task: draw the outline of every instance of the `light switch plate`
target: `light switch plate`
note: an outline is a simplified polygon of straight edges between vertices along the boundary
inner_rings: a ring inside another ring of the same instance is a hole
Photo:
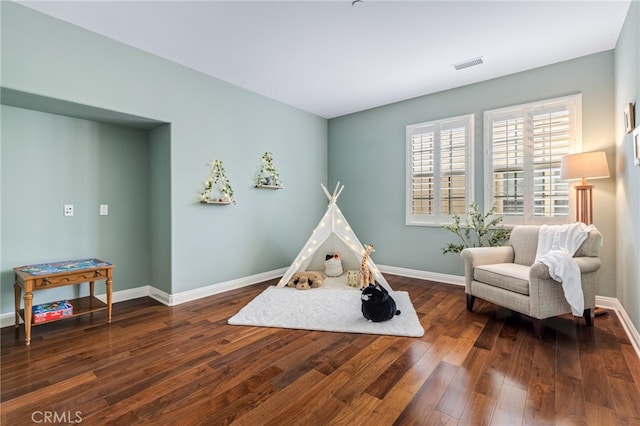
[[[100,215],[108,215],[108,205],[106,204],[101,204],[100,207],[100,211],[99,209]]]
[[[65,204],[64,207],[64,216],[73,216],[74,214],[74,206],[71,204]]]

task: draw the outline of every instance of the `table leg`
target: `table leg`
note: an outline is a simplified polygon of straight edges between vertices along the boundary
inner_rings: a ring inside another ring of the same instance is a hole
[[[107,273],[106,288],[107,305],[108,311],[108,323],[111,323],[112,313],[112,276],[110,268]]]
[[[15,311],[15,327],[17,328],[19,327],[19,323],[20,317],[19,313],[21,301],[21,288],[18,283],[16,278],[16,282],[14,284],[14,289]]]
[[[25,305],[24,311],[25,339],[26,345],[30,345],[31,333],[32,307],[32,303],[33,295],[31,291],[26,291],[24,295],[24,307]]]
[[[94,293],[94,281],[90,281],[89,283],[90,291],[89,305],[91,309],[93,307]]]

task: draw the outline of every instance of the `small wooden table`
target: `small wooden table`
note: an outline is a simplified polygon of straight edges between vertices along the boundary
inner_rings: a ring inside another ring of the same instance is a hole
[[[89,282],[90,286],[90,296],[67,301],[73,306],[73,315],[44,322],[45,323],[107,309],[108,323],[111,323],[112,309],[112,275],[114,264],[97,259],[85,259],[23,266],[14,268],[15,276],[14,290],[15,294],[15,326],[19,327],[20,316],[24,319],[25,329],[25,345],[30,345],[33,314],[32,310],[33,291]],[[94,292],[94,281],[106,280],[106,304],[95,297]],[[24,310],[20,309],[21,291],[24,291]]]

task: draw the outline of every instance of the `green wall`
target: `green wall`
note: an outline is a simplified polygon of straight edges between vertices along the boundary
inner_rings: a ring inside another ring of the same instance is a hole
[[[139,250],[147,250],[144,276],[119,277],[113,282],[118,290],[151,285],[171,295],[287,267],[324,212],[326,201],[319,184],[327,179],[327,120],[289,106],[10,2],[1,2],[2,59],[0,84],[5,92],[24,98],[35,97],[45,112],[80,116],[95,121],[114,121],[121,127],[144,127],[146,154],[146,211],[147,245],[144,249],[128,246],[123,238],[118,248],[123,258],[140,259]],[[37,252],[20,250],[20,255],[6,255],[22,245],[17,235],[8,231],[15,226],[25,228],[34,223],[50,224],[41,211],[27,219],[9,213],[8,204],[17,192],[5,178],[14,174],[2,168],[2,254],[1,269],[3,300],[11,290],[10,269],[20,264],[76,256],[95,256],[95,245],[90,242],[77,246],[83,237],[63,238],[56,245]],[[199,196],[214,159],[222,159],[238,205],[210,206],[199,204]],[[271,151],[285,188],[278,191],[254,189],[254,183],[264,151]],[[101,185],[110,185],[123,197],[140,198],[131,186],[138,183],[122,183],[120,165],[130,160],[115,155],[104,168],[109,171]],[[16,141],[4,130],[5,120],[3,116],[2,166],[18,163],[23,157],[9,149]],[[50,138],[35,137],[31,156],[39,162],[47,160],[41,153],[54,149]],[[70,170],[56,169],[62,183],[75,180]],[[75,121],[65,119],[60,131],[72,135]],[[52,230],[43,225],[39,238],[46,241],[52,240]],[[84,196],[86,188],[70,189],[69,199]],[[55,211],[55,221],[62,220],[60,200],[50,207]],[[56,147],[60,157],[71,154],[66,147]],[[119,275],[129,261],[123,260],[115,269]],[[116,202],[109,207],[115,212],[124,207]],[[47,127],[39,125],[40,136],[45,136]]]
[[[614,142],[613,50],[601,53],[471,85],[409,100],[329,120],[329,179],[343,181],[346,186],[345,193],[341,198],[341,208],[361,241],[374,243],[376,250],[374,259],[378,264],[445,274],[464,275],[462,259],[456,254],[441,255],[441,247],[453,239],[454,235],[437,227],[405,226],[405,125],[471,113],[475,114],[474,162],[475,166],[475,198],[481,206],[483,202],[483,113],[487,110],[582,92],[583,130],[583,151],[605,150],[613,173],[615,143]],[[601,251],[603,266],[600,272],[600,295],[615,296],[615,213],[608,207],[614,204],[614,178],[595,181],[595,224],[604,235],[604,245]]]
[[[171,126],[167,124],[155,128],[150,131],[150,155],[149,159],[150,167],[149,204],[150,208],[149,215],[149,223],[151,232],[150,243],[151,271],[150,282],[156,288],[168,294],[172,294],[171,263],[165,260],[171,258],[171,199],[170,195],[171,179]]]
[[[617,264],[618,268],[617,283],[617,297],[637,329],[640,331],[640,167],[634,165],[633,156],[632,135],[623,133],[623,111],[628,103],[635,103],[635,125],[640,128],[640,2],[632,1],[615,50],[615,85],[616,145],[616,159],[615,163],[617,178],[616,192],[617,238]]]

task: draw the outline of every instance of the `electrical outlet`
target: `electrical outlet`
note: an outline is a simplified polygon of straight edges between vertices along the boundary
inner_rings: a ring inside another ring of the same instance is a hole
[[[70,204],[65,204],[64,207],[64,216],[73,216],[74,214],[74,205]]]
[[[108,215],[108,205],[106,204],[101,204],[100,207],[99,214],[102,215]]]

